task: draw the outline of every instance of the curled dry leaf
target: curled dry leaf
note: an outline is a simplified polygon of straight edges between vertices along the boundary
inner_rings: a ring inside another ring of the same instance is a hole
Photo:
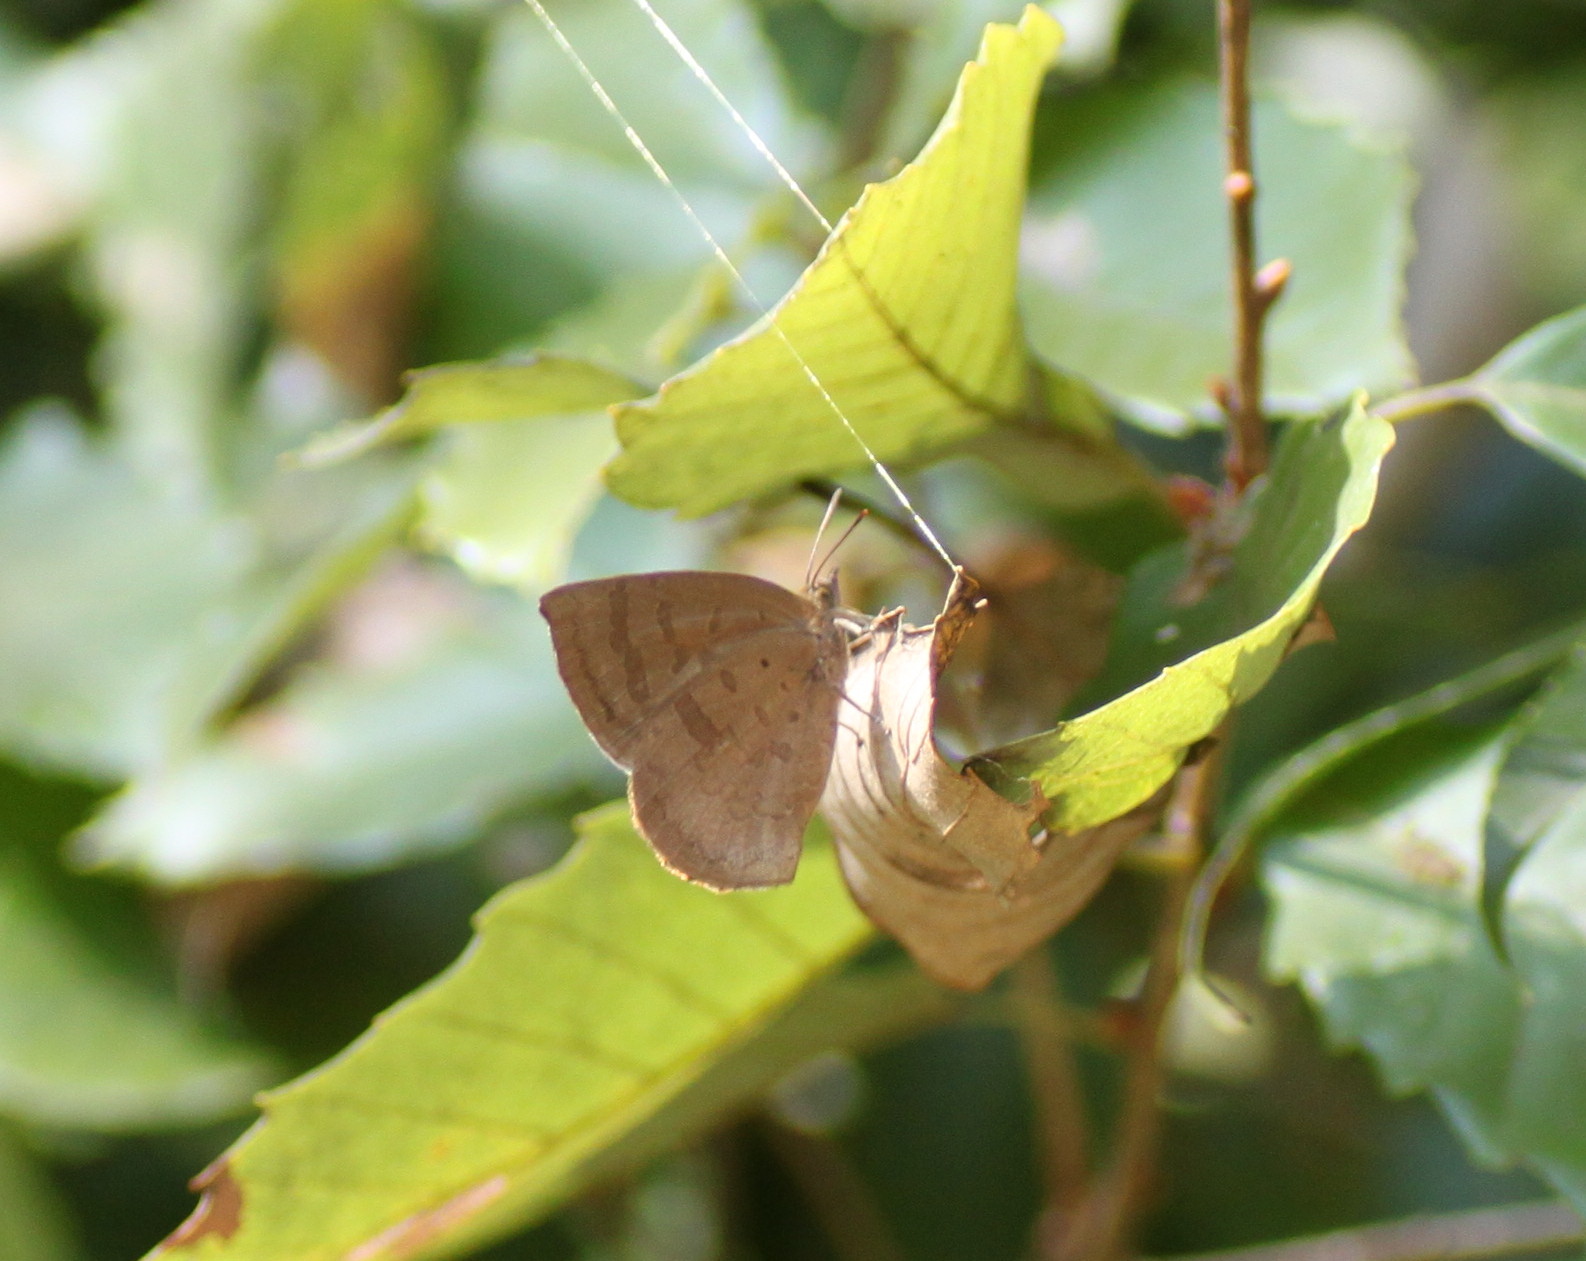
[[[955,988],[976,989],[1079,912],[1104,880],[1124,847],[1148,827],[1155,816],[1155,802],[1099,827],[1071,835],[1030,835],[1047,803],[1038,794],[1022,807],[996,794],[970,771],[954,769],[939,753],[932,735],[936,681],[973,614],[974,600],[962,578],[947,611],[927,630],[906,626],[897,613],[883,615],[852,655],[831,774],[820,806],[835,838],[844,874],[857,902],[879,926],[899,940],[931,978]]]
[[[1046,726],[1101,669],[1106,659],[1123,580],[1047,539],[1014,536],[996,541],[973,560],[973,570],[989,602],[954,658],[954,674],[975,679],[973,687],[937,689],[937,723],[953,730],[971,730],[979,744],[1000,744]]]

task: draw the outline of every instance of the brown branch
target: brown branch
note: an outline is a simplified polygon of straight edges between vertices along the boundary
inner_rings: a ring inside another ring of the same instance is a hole
[[[1045,1187],[1045,1213],[1065,1217],[1083,1199],[1088,1177],[1088,1128],[1083,1094],[1073,1048],[1071,1021],[1063,1008],[1059,982],[1050,956],[1044,948],[1036,948],[1016,965],[1012,973],[1012,1000],[1035,1112],[1037,1142]]]
[[[860,1175],[839,1144],[831,1138],[803,1133],[768,1118],[761,1127],[766,1141],[802,1193],[841,1261],[903,1261],[904,1255],[887,1222]]]
[[[1154,1177],[1160,1134],[1159,1100],[1167,1071],[1163,1058],[1165,1028],[1180,978],[1179,935],[1203,848],[1220,779],[1224,731],[1220,731],[1206,753],[1180,770],[1164,820],[1162,860],[1171,866],[1142,989],[1135,1001],[1125,1059],[1124,1090],[1112,1153],[1077,1212],[1067,1221],[1054,1221],[1042,1241],[1043,1254],[1055,1261],[1117,1261],[1131,1251],[1136,1226]]]
[[[1236,488],[1241,488],[1263,472],[1267,464],[1267,440],[1262,408],[1262,331],[1266,315],[1286,284],[1290,269],[1286,260],[1278,260],[1257,272],[1254,205],[1257,191],[1252,154],[1248,65],[1252,0],[1218,0],[1222,111],[1226,158],[1225,195],[1228,199],[1232,242],[1232,293],[1235,318],[1235,357],[1233,379],[1224,392],[1230,425],[1228,476]]]
[[[1453,1261],[1559,1248],[1579,1243],[1586,1234],[1581,1217],[1562,1202],[1535,1202],[1417,1217],[1251,1247],[1173,1257],[1170,1261]]]

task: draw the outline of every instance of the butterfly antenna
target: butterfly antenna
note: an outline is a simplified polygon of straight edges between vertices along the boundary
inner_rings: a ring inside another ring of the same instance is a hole
[[[925,540],[949,569],[957,569],[957,564],[900,485],[852,423],[810,365],[747,282],[745,277],[605,88],[556,23],[541,0],[525,0],[603,108],[619,126],[627,140],[653,174],[668,191],[752,306],[766,321],[829,410],[849,434]],[[775,171],[829,233],[832,227],[798,186],[796,181],[726,98],[672,30],[645,0],[635,0],[663,37],[751,139],[757,150],[771,162]]]
[[[852,535],[869,514],[868,509],[861,508],[852,522],[848,525],[823,557],[814,572],[819,573],[829,568],[833,559],[842,546]]]
[[[843,489],[839,486],[830,496],[824,513],[811,545],[804,583],[805,590],[813,589],[815,575],[819,570],[816,560],[820,542],[831,522],[843,496]]]

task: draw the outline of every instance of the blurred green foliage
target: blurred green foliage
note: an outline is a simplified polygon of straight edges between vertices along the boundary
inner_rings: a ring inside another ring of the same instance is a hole
[[[614,814],[583,814],[621,792],[564,698],[531,596],[563,578],[722,563],[797,579],[818,505],[788,483],[818,473],[886,502],[838,443],[795,450],[811,416],[738,407],[680,441],[663,397],[611,427],[603,405],[631,400],[744,331],[794,283],[822,240],[730,120],[623,0],[565,4],[566,31],[750,283],[746,301],[526,8],[504,0],[7,0],[0,8],[0,1023],[0,1261],[133,1258],[159,1243],[192,1205],[184,1184],[253,1120],[252,1092],[320,1065],[464,950],[472,913],[503,889],[465,961],[326,1073],[279,1093],[249,1169],[325,1167],[311,1231],[248,1256],[340,1255],[372,1234],[397,1251],[460,1241],[493,1258],[1011,1258],[1031,1255],[1042,1203],[1040,1118],[1012,987],[951,1001],[863,926],[818,846],[798,884],[742,909],[671,881]],[[1271,402],[1321,443],[1353,393],[1459,378],[1447,398],[1484,407],[1401,424],[1373,517],[1321,586],[1337,640],[1299,652],[1241,712],[1224,797],[1263,851],[1216,909],[1209,964],[1254,1017],[1240,1033],[1190,1013],[1170,1050],[1165,1139],[1142,1247],[1196,1252],[1395,1216],[1562,1192],[1586,1203],[1580,995],[1585,965],[1578,660],[1521,704],[1586,616],[1586,342],[1579,314],[1525,330],[1586,300],[1586,19],[1566,0],[1262,4],[1256,32],[1264,249],[1297,265],[1271,329]],[[1052,428],[1023,431],[991,408],[937,434],[913,410],[891,418],[925,512],[1012,608],[1028,567],[1094,561],[1126,578],[1108,667],[1088,692],[1048,681],[1087,643],[1073,587],[1050,593],[1003,708],[1049,768],[1075,729],[1053,724],[1280,610],[1330,543],[1306,532],[1362,487],[1308,460],[1255,515],[1306,510],[1240,551],[1218,601],[1171,619],[1185,554],[1153,473],[1216,477],[1221,442],[1207,382],[1229,364],[1226,264],[1218,204],[1212,8],[1206,0],[1063,0],[1071,43],[1035,109],[1020,292]],[[661,11],[832,220],[925,142],[985,24],[1020,12],[995,0],[676,0]],[[966,245],[1012,258],[1014,201],[964,208],[956,185],[876,263],[954,377],[982,348],[952,318],[986,329],[1012,311],[1012,275],[935,293],[926,257]],[[1071,1007],[1103,1025],[1147,948],[1159,881],[1144,859],[1126,867],[1047,951]],[[878,531],[851,544],[850,602],[933,606],[935,574]],[[544,1064],[424,1042],[434,1015],[563,1039]],[[1401,701],[1552,633],[1502,687],[1455,690],[1462,707]],[[1097,1036],[1077,1048],[1098,1132],[1119,1092],[1116,1059]],[[623,503],[598,478],[623,439],[618,489],[640,503],[743,504],[692,523]],[[333,1179],[366,1157],[398,1184],[387,1212]],[[401,404],[403,369],[506,354],[512,361],[421,376]],[[817,323],[854,300],[840,279],[811,300]],[[703,971],[711,980],[673,1011],[655,995]],[[379,448],[326,468],[324,436]],[[595,1075],[579,1039],[624,1052]],[[801,388],[759,365],[751,385]]]

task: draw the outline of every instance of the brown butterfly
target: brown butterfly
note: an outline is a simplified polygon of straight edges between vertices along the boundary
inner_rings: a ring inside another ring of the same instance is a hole
[[[551,629],[559,672],[584,722],[603,751],[630,775],[629,794],[635,822],[663,863],[678,875],[718,890],[768,886],[793,879],[804,831],[822,795],[831,763],[853,624],[837,610],[833,584],[816,589],[814,600],[751,576],[690,571],[641,574],[569,584],[546,593],[539,606]]]

